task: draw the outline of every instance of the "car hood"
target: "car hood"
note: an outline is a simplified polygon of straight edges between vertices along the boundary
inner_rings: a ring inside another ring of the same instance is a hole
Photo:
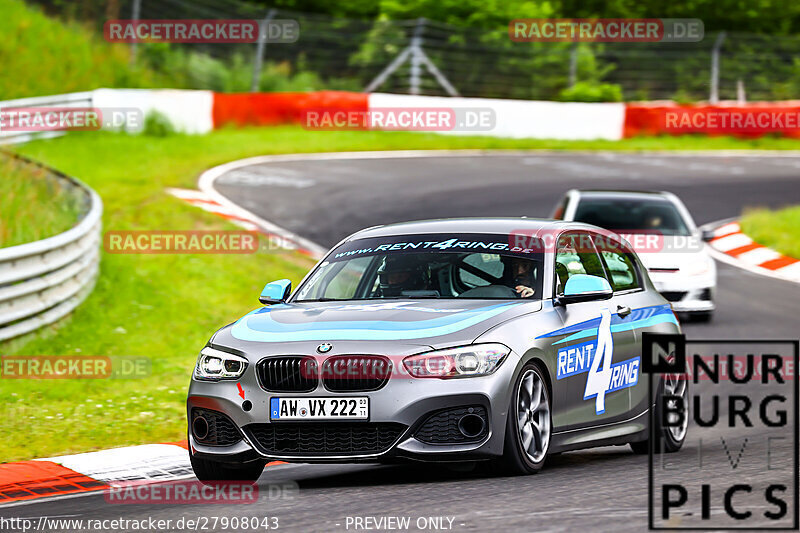
[[[437,300],[403,300],[378,302],[323,302],[274,305],[258,309],[244,316],[215,337],[214,342],[265,343],[314,343],[338,341],[374,342],[385,346],[386,343],[436,347],[469,343],[492,327],[518,315],[538,311],[542,306],[541,301]]]
[[[647,253],[639,254],[641,261],[648,270],[659,269],[664,269],[668,270],[675,269],[685,269],[694,264],[708,261],[709,256],[704,250],[697,252],[669,252]]]

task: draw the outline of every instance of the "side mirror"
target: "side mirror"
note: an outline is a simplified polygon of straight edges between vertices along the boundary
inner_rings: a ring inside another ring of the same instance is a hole
[[[706,242],[708,242],[714,239],[715,238],[715,234],[713,230],[702,230],[701,235],[701,239]]]
[[[576,303],[608,299],[612,297],[613,291],[609,283],[605,278],[584,274],[574,274],[567,281],[564,290],[564,295],[556,297],[555,301],[556,305],[565,305]]]
[[[291,281],[287,279],[283,279],[266,284],[260,295],[259,300],[262,304],[266,305],[282,303],[286,301],[291,293]]]

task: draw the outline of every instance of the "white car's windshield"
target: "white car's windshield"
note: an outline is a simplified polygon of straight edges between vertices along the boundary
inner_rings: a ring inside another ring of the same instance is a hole
[[[428,234],[379,237],[346,242],[332,251],[299,288],[292,301],[297,302],[339,300],[405,299],[438,298],[509,299],[517,298],[540,299],[542,292],[542,255],[540,246],[511,245],[509,236],[474,234]]]
[[[590,224],[620,233],[656,232],[662,235],[690,235],[689,230],[681,215],[672,202],[662,198],[644,199],[581,198],[573,220]]]

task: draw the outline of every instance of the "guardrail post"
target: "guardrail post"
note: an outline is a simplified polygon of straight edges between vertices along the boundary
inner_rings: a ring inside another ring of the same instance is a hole
[[[746,103],[746,95],[745,86],[743,81],[740,77],[737,81],[737,101],[740,106]]]
[[[720,51],[723,43],[726,37],[726,33],[723,31],[718,34],[712,49],[711,62],[710,94],[709,101],[712,104],[717,104],[719,101],[719,65]]]
[[[271,8],[267,13],[266,17],[261,21],[254,62],[253,72],[250,92],[258,92],[264,52],[266,45],[268,27],[268,23],[274,18],[276,10]]]
[[[570,50],[569,69],[568,87],[572,87],[576,84],[577,78],[577,72],[578,50],[578,43],[574,42]]]
[[[425,19],[421,17],[417,19],[417,23],[411,41],[411,46],[412,52],[410,62],[409,81],[410,93],[414,95],[420,94],[420,80],[422,68],[422,63],[421,46],[423,41],[422,36],[424,29]]]
[[[133,0],[132,9],[132,14],[131,18],[135,27],[137,21],[138,22],[140,18],[141,8],[141,0]],[[135,65],[137,57],[137,44],[135,41],[130,44],[130,65],[133,66]]]

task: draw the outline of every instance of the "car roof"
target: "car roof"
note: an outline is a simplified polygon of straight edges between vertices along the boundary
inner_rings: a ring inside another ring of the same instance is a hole
[[[591,198],[614,199],[656,199],[671,200],[672,196],[669,192],[662,191],[632,190],[612,190],[590,189],[577,189],[576,192],[583,198],[589,197]]]
[[[488,218],[476,218],[459,218],[437,219],[414,221],[371,227],[352,234],[347,240],[396,235],[436,233],[467,233],[508,235],[521,232],[531,236],[537,236],[544,232],[561,231],[567,229],[588,229],[596,231],[600,229],[588,224],[556,220],[518,217]]]

